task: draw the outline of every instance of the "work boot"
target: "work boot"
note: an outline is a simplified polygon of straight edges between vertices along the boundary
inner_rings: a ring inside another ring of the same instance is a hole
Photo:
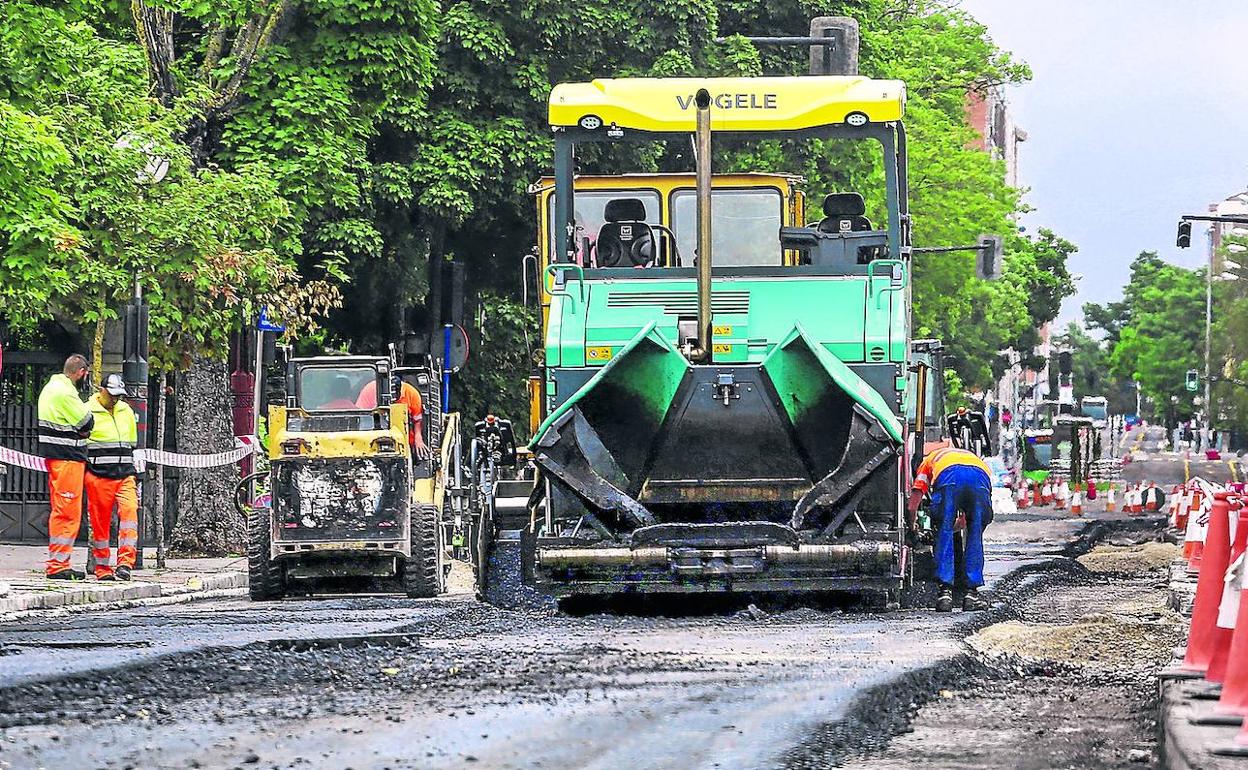
[[[124,566],[118,566],[115,570],[115,577],[121,581],[131,581],[131,571],[130,567]]]
[[[54,573],[49,574],[45,577],[50,580],[77,581],[85,580],[86,574],[81,571],[71,569],[67,569]]]
[[[977,589],[973,589],[964,596],[962,604],[962,608],[964,612],[981,611],[989,609],[990,606],[988,602],[980,596]]]
[[[104,573],[106,574],[97,575],[96,578],[97,582],[115,582],[116,580],[114,573]]]
[[[954,600],[953,601],[952,587],[948,586],[943,586],[935,605],[936,612],[951,612],[953,608]]]

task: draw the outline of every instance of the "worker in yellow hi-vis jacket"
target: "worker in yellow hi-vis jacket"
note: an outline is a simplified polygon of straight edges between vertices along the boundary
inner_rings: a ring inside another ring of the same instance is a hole
[[[135,414],[123,398],[128,394],[120,374],[107,375],[96,394],[87,402],[94,419],[94,426],[87,442],[87,465],[85,481],[92,541],[91,545],[96,563],[95,574],[98,580],[129,580],[136,560],[138,535],[137,520],[138,501],[134,452],[137,445],[137,422]],[[109,536],[112,512],[115,506],[119,515],[118,554],[115,566],[111,556]]]

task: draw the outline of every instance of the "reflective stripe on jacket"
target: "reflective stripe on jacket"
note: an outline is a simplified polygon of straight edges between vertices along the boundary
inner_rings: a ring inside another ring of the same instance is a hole
[[[97,394],[90,398],[87,405],[94,418],[94,425],[87,442],[87,468],[93,474],[102,478],[117,479],[135,475],[134,450],[137,444],[137,421],[132,408],[125,402],[120,400],[115,403],[111,412],[104,407]]]
[[[38,402],[38,433],[40,452],[47,459],[84,461],[86,457],[86,438],[93,426],[93,416],[81,399],[74,383],[65,374],[55,374],[41,391]]]
[[[972,452],[952,447],[945,447],[934,451],[927,456],[920,465],[913,483],[913,488],[927,494],[933,484],[937,484],[942,473],[949,468],[956,466],[967,466],[976,468],[981,470],[991,479],[991,473],[984,461]]]

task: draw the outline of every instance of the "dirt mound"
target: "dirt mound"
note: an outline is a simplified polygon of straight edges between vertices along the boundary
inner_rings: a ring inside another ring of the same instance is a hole
[[[1123,546],[1113,545],[1100,545],[1084,555],[1077,557],[1077,561],[1092,572],[1106,574],[1141,574],[1167,568],[1169,564],[1180,556],[1180,549],[1175,544],[1160,542],[1148,542],[1140,544]]]
[[[1032,624],[1013,621],[1000,623],[983,629],[967,639],[968,646],[988,658],[1016,658],[1032,662],[1052,662],[1074,666],[1117,670],[1150,668],[1168,656],[1171,649],[1182,641],[1184,630],[1181,618],[1169,609],[1136,605],[1116,607],[1116,611],[1091,613],[1071,624]]]

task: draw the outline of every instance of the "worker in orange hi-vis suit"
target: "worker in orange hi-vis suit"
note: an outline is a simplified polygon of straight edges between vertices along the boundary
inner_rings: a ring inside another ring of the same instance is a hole
[[[85,356],[75,354],[66,359],[62,373],[54,375],[41,391],[38,401],[38,435],[40,452],[47,461],[51,504],[48,526],[49,548],[46,570],[48,578],[62,580],[83,580],[85,573],[71,569],[72,549],[80,528],[86,453],[86,439],[93,427],[93,416],[79,396],[78,385],[90,374]]]
[[[136,560],[138,535],[137,518],[138,502],[134,453],[137,443],[137,419],[131,407],[123,400],[128,393],[120,375],[113,373],[105,378],[99,390],[87,403],[94,418],[94,426],[87,443],[87,467],[85,481],[91,531],[91,545],[96,562],[95,575],[98,580],[129,580]],[[114,508],[119,512],[118,553],[116,564],[112,561],[109,540],[111,519]]]
[[[392,393],[396,402],[404,404],[408,409],[408,435],[414,461],[428,461],[432,455],[423,438],[423,402],[419,392],[414,386],[396,377],[392,377]],[[363,409],[374,409],[377,405],[377,387],[371,382],[366,384],[357,397],[355,407]]]

